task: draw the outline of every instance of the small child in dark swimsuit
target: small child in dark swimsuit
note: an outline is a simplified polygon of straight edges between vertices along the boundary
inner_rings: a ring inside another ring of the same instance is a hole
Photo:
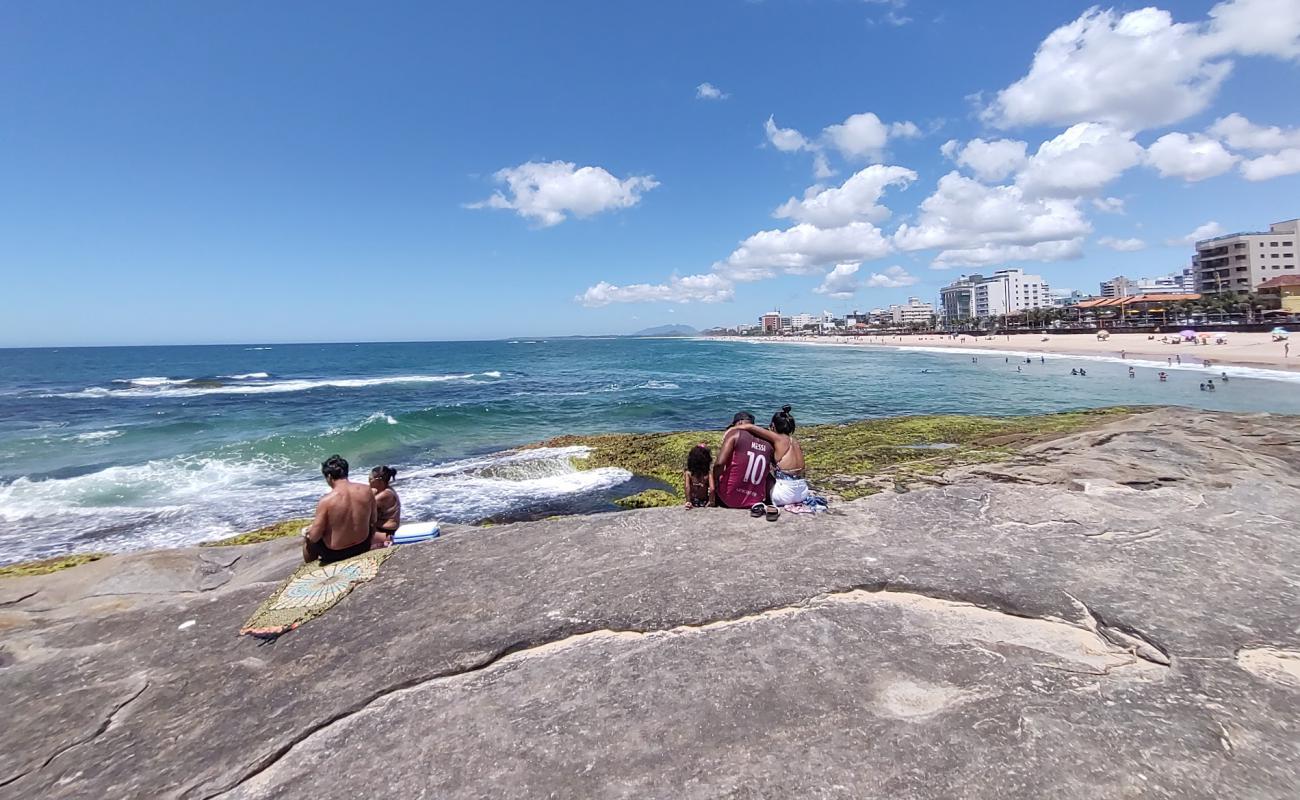
[[[687,469],[683,472],[684,490],[687,508],[703,507],[713,505],[715,494],[711,451],[705,444],[701,443],[693,447],[687,457]]]

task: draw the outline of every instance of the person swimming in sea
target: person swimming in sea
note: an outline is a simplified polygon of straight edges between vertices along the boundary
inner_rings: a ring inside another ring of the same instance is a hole
[[[376,503],[378,520],[372,541],[373,549],[391,546],[395,532],[400,527],[401,507],[400,499],[391,484],[397,473],[394,468],[386,465],[373,468],[369,477],[369,485]]]
[[[701,442],[693,447],[688,454],[686,469],[683,473],[683,490],[686,500],[686,508],[696,508],[714,505],[716,495],[713,471],[713,461],[711,451],[707,445]]]

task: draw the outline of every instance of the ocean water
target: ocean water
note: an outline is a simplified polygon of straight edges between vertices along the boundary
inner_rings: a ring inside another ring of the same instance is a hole
[[[919,351],[669,339],[524,339],[499,342],[162,347],[0,350],[0,563],[70,552],[178,545],[220,537],[289,517],[308,515],[325,487],[318,464],[333,452],[344,455],[361,478],[376,464],[395,465],[406,518],[469,522],[610,509],[612,501],[648,485],[619,469],[575,470],[570,461],[583,453],[572,449],[512,450],[520,445],[567,433],[622,432],[724,427],[736,410],[747,409],[763,420],[784,403],[792,404],[800,424],[922,413],[1022,414],[1122,404],[1159,404],[1300,414],[1300,375],[1273,377],[1255,370],[1226,368],[1232,380],[1213,394],[1198,390],[1206,370],[1130,361],[1012,356]],[[1155,380],[1158,368],[1171,373],[1167,384]],[[1127,378],[1128,364],[1137,365],[1137,378]],[[1068,374],[1081,365],[1088,377]]]

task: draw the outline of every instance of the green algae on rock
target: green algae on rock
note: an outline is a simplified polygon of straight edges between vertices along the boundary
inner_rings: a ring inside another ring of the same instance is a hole
[[[95,561],[107,557],[112,554],[99,552],[78,553],[0,566],[0,578],[25,577],[48,574]]]
[[[218,540],[200,543],[202,547],[212,547],[247,545],[292,536],[299,535],[303,527],[311,523],[311,518],[298,518],[275,523],[255,530]]]
[[[1026,444],[1090,428],[1132,413],[1138,409],[1119,407],[1042,415],[1005,417],[942,415],[885,418],[801,427],[797,434],[804,447],[808,478],[816,490],[847,500],[868,496],[891,484],[901,488],[954,466],[1004,460]],[[671,490],[652,489],[618,500],[618,505],[628,508],[671,506],[684,502],[680,483],[687,453],[695,444],[706,444],[718,455],[723,431],[561,436],[535,445],[552,447],[581,446],[591,449],[588,457],[574,462],[578,468],[616,467],[665,483]]]

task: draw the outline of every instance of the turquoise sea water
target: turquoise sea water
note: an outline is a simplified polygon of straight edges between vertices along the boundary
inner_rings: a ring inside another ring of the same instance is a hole
[[[467,521],[609,508],[611,499],[645,488],[620,470],[574,471],[567,451],[509,452],[512,447],[565,433],[648,431],[723,427],[737,409],[752,410],[762,421],[785,402],[793,405],[800,424],[921,413],[1023,414],[1122,404],[1160,404],[1300,414],[1300,375],[1264,380],[1257,371],[1228,368],[1231,381],[1212,394],[1198,390],[1207,373],[1199,368],[1172,369],[1167,384],[1155,380],[1160,364],[1137,362],[1137,378],[1127,378],[1127,364],[1108,360],[1024,357],[923,351],[664,339],[567,339],[488,342],[0,350],[0,563],[79,550],[116,550],[188,543],[234,533],[287,517],[308,515],[323,489],[318,463],[333,452],[349,458],[356,476],[383,462],[396,466],[407,518]],[[1088,377],[1068,374],[1082,365]]]

